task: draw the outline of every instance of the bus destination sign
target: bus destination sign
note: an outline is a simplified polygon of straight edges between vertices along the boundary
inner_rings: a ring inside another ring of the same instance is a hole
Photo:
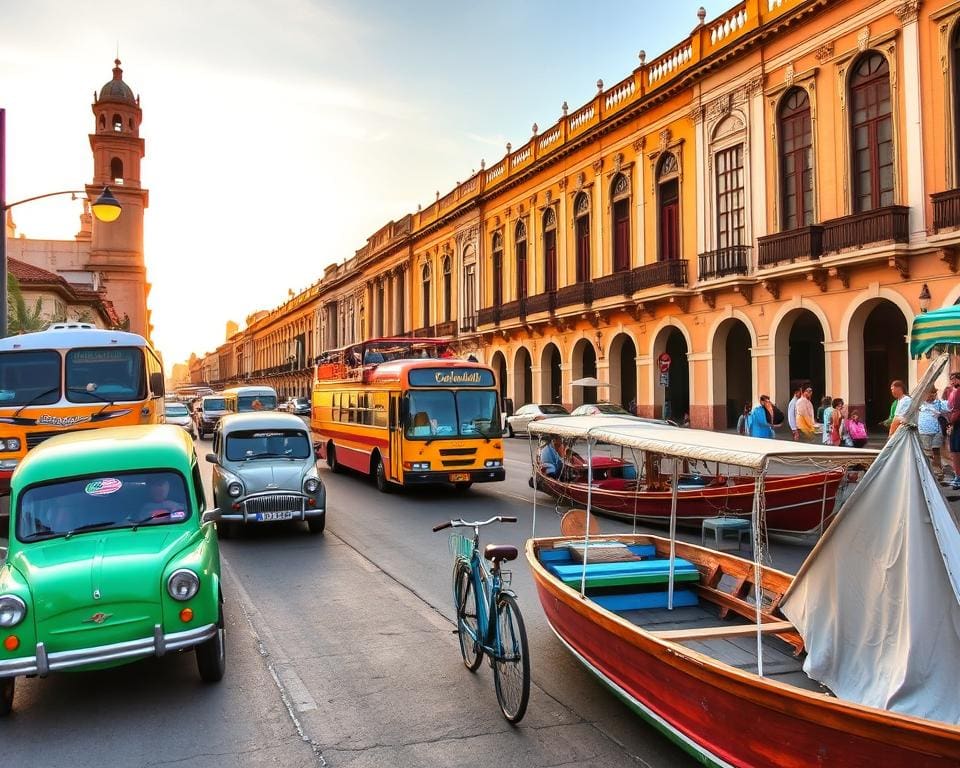
[[[446,369],[425,368],[409,370],[409,382],[411,386],[422,387],[491,387],[495,385],[495,380],[492,372],[484,369]]]

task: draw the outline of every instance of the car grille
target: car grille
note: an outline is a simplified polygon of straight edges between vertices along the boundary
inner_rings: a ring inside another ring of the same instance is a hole
[[[441,462],[443,467],[447,468],[458,467],[466,467],[474,465],[474,459],[467,459],[465,460],[444,460]]]
[[[34,432],[26,435],[26,445],[28,450],[36,446],[50,438],[62,434],[73,432],[77,430],[64,429],[66,430],[61,430],[41,432]]]
[[[246,513],[253,514],[266,512],[299,511],[303,509],[304,501],[303,497],[297,495],[287,494],[274,494],[272,495],[258,496],[248,499],[244,502]]]
[[[472,456],[476,454],[477,448],[448,448],[439,450],[440,456]]]

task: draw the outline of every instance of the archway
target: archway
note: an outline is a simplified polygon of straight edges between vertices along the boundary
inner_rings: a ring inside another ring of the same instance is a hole
[[[514,407],[518,408],[532,401],[532,365],[530,353],[525,347],[520,347],[517,351],[514,364]]]
[[[561,357],[559,348],[554,343],[548,343],[544,348],[541,355],[541,396],[544,402],[559,404],[562,403],[562,380]]]
[[[658,335],[654,347],[653,383],[654,387],[654,411],[651,415],[657,418],[665,418],[680,422],[685,414],[689,414],[690,406],[690,396],[689,392],[690,382],[688,357],[689,349],[683,333],[676,326],[669,326],[662,329]],[[668,373],[660,374],[656,361],[664,351],[670,356],[671,362]]]
[[[825,357],[824,345],[825,337],[823,325],[813,311],[803,308],[796,308],[786,314],[776,330],[775,349],[776,370],[775,374],[776,392],[769,394],[778,402],[789,397],[794,388],[809,385],[813,390],[812,400],[815,410],[824,396],[834,394],[826,392]],[[787,410],[780,404],[781,410]]]
[[[499,395],[502,403],[507,400],[507,370],[506,361],[504,355],[501,351],[497,351],[492,355],[491,362],[491,367],[495,373]]]
[[[610,390],[609,398],[611,402],[620,404],[627,409],[632,404],[636,407],[637,389],[636,362],[637,352],[636,347],[631,337],[625,333],[620,333],[613,339],[608,356],[609,362]]]
[[[909,386],[909,359],[907,341],[908,325],[907,320],[900,308],[887,299],[878,298],[860,305],[852,316],[849,328],[849,345],[848,349],[850,377],[848,398],[849,411],[858,410],[869,429],[873,428],[888,417],[891,400],[889,385],[892,380],[901,379]]]
[[[576,380],[581,378],[597,376],[596,356],[594,345],[587,339],[580,339],[573,349],[572,366],[572,379]],[[574,407],[587,403],[597,403],[597,387],[572,387],[572,401]]]
[[[753,390],[753,369],[751,355],[751,338],[749,330],[740,319],[730,318],[721,323],[714,336],[712,349],[713,363],[713,427],[718,428],[735,428],[743,406],[752,404]]]

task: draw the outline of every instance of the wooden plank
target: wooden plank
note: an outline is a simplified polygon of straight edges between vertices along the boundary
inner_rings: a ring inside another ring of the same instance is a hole
[[[634,610],[664,608],[668,602],[668,592],[645,592],[639,593],[617,595],[589,596],[592,600],[608,610],[616,612],[625,612]],[[688,589],[676,589],[674,593],[674,607],[690,607],[698,604],[698,597]]]
[[[701,640],[705,638],[722,638],[755,635],[758,628],[754,625],[733,625],[704,628],[658,631],[650,633],[659,639],[679,642],[687,640]],[[794,625],[788,621],[767,622],[760,625],[760,633],[781,633],[795,630]]]

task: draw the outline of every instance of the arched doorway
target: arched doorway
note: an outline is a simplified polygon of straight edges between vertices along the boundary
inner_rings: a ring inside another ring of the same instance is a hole
[[[901,309],[889,300],[879,298],[860,305],[852,316],[848,333],[849,343],[849,410],[858,410],[869,428],[874,428],[888,417],[891,400],[889,385],[892,380],[901,379],[909,387],[908,322]]]
[[[611,402],[619,404],[626,408],[632,403],[636,406],[637,388],[636,363],[637,350],[632,338],[624,333],[620,333],[613,340],[610,347],[609,357],[610,393],[609,398]]]
[[[532,365],[530,353],[525,347],[520,347],[516,352],[514,367],[514,407],[518,408],[532,401]]]
[[[505,357],[502,352],[498,351],[493,354],[491,361],[491,367],[494,371],[496,377],[499,395],[502,403],[507,399],[507,369]]]
[[[545,402],[558,404],[562,403],[562,382],[561,355],[557,345],[550,343],[544,347],[541,356],[541,396]]]
[[[753,389],[753,368],[750,349],[752,344],[749,330],[741,320],[730,318],[722,322],[714,335],[712,352],[713,358],[713,428],[730,428],[735,427],[744,405],[752,405]]]
[[[595,348],[593,344],[587,339],[580,339],[574,347],[572,362],[572,379],[575,380],[588,377],[596,377],[597,373]],[[574,386],[572,394],[573,407],[586,403],[597,403],[597,387],[584,387]]]
[[[788,400],[794,388],[809,385],[813,390],[812,401],[816,410],[824,395],[835,395],[825,391],[826,386],[824,340],[824,330],[818,317],[809,309],[797,308],[785,316],[776,331],[775,354],[777,362],[776,377],[776,392],[770,393],[782,410],[787,411],[781,401]],[[783,366],[784,359],[788,365]]]
[[[676,326],[668,326],[660,331],[654,345],[654,360],[653,373],[654,409],[652,414],[641,413],[641,415],[650,415],[656,418],[670,419],[679,423],[690,410],[690,383],[688,357],[689,349],[683,333]],[[656,361],[664,351],[670,356],[671,363],[668,374],[660,374]]]

